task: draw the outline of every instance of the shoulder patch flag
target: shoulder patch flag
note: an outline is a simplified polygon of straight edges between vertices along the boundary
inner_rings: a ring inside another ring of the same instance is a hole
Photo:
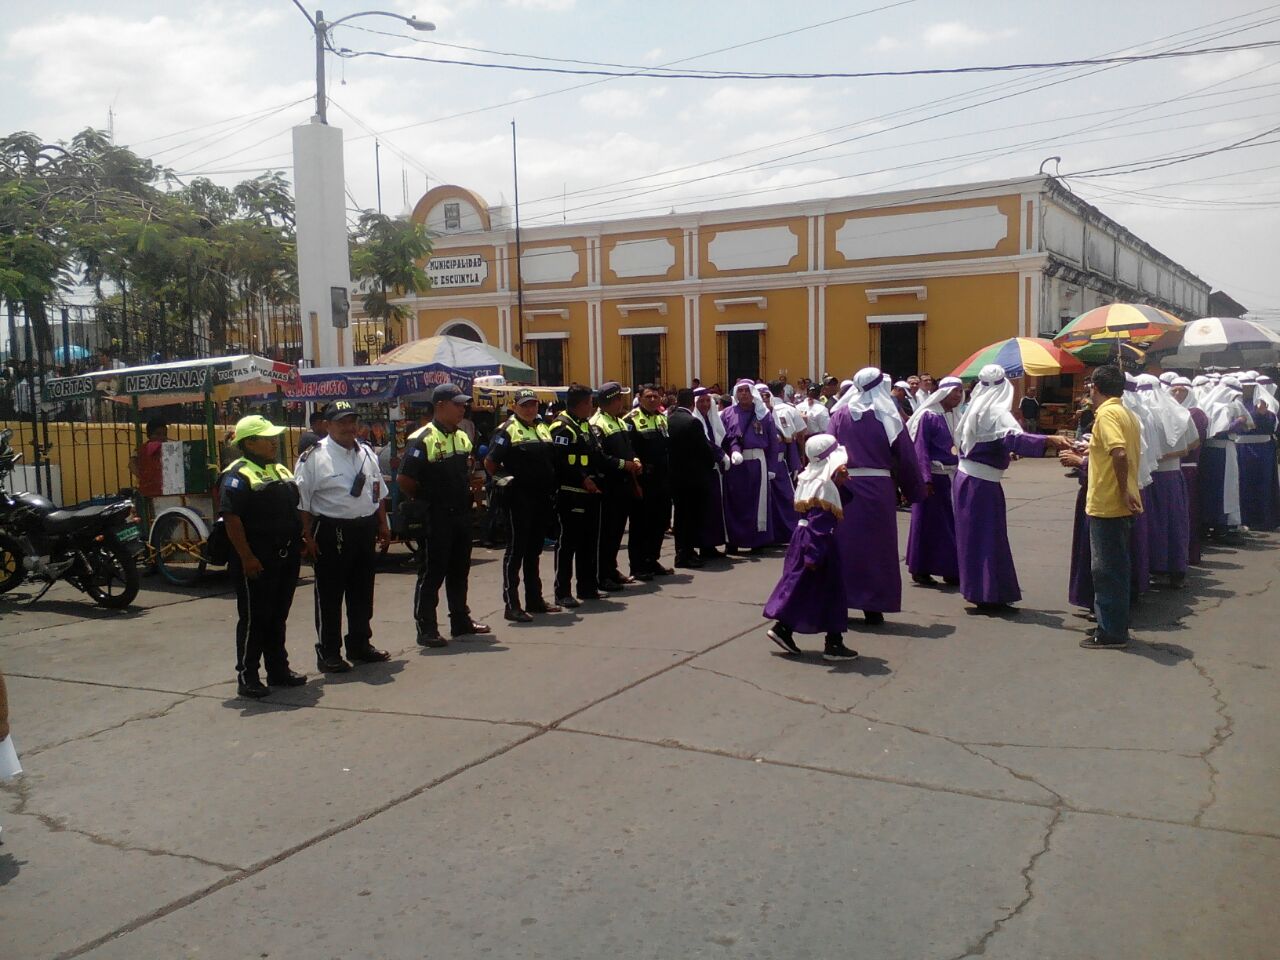
[[[571,445],[571,438],[567,436],[558,433],[558,434],[554,436],[554,443],[558,445]]]

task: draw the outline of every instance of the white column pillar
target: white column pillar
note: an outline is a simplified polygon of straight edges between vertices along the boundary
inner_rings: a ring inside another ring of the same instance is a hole
[[[331,288],[341,288],[350,297],[351,283],[349,265],[344,181],[343,136],[341,129],[315,122],[293,127],[293,142],[299,299],[302,323],[303,358],[315,366],[328,367],[342,365],[342,331],[334,327]],[[317,317],[313,336],[312,313]]]

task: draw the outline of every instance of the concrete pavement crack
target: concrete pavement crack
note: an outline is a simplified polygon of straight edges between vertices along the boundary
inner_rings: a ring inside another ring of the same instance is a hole
[[[1228,712],[1228,706],[1221,689],[1213,677],[1204,666],[1193,659],[1191,664],[1208,684],[1217,707],[1216,712],[1221,721],[1214,730],[1210,745],[1198,756],[1208,768],[1209,773],[1208,794],[1205,800],[1199,807],[1193,819],[1193,823],[1198,826],[1202,824],[1204,816],[1217,799],[1217,788],[1220,771],[1210,758],[1215,751],[1233,735],[1234,719]]]
[[[136,722],[164,718],[175,708],[194,699],[193,694],[181,697],[161,709],[131,716],[119,722],[90,732],[32,749],[24,752],[24,756],[29,757],[36,756],[49,750],[92,738],[104,733],[110,732]]]

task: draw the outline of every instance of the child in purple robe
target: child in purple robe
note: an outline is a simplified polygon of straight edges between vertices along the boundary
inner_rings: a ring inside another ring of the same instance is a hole
[[[839,487],[847,476],[847,454],[838,441],[829,435],[816,435],[807,439],[805,451],[809,464],[800,475],[793,506],[801,516],[787,551],[782,575],[763,609],[765,617],[778,621],[768,630],[768,637],[788,654],[801,654],[792,634],[825,634],[824,661],[854,660],[859,654],[844,645],[843,636],[847,621],[840,553],[834,532],[843,514]]]

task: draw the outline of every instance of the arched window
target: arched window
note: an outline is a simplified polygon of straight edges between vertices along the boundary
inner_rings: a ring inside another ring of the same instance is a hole
[[[443,328],[440,332],[443,335],[451,336],[479,343],[485,342],[480,330],[469,322],[456,321]]]

